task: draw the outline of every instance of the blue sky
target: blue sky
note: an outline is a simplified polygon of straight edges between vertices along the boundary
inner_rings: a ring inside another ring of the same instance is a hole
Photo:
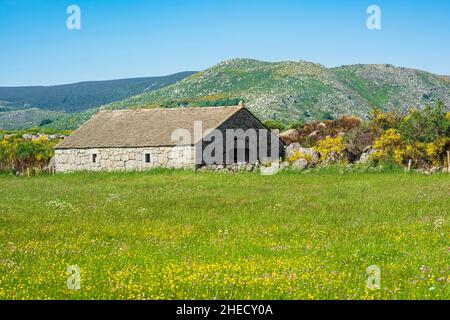
[[[244,57],[269,61],[302,60],[317,62],[327,66],[361,63],[386,63],[450,75],[450,1],[378,0],[322,0],[280,0],[276,1],[252,0],[0,0],[0,86],[63,84],[81,81],[164,75],[187,70],[202,70],[226,59]],[[375,31],[366,29],[367,7],[373,4],[379,5],[382,13],[382,29]],[[81,30],[68,30],[66,26],[67,6],[77,4],[81,10]]]

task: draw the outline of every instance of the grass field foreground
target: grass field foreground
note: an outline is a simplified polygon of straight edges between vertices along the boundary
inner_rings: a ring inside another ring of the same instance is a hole
[[[179,171],[157,170],[144,173],[85,173],[32,177],[0,175],[0,299],[325,299],[450,299],[450,175],[440,174],[429,176],[411,173],[356,173],[320,172],[304,174],[287,172],[272,176],[263,176],[253,173],[233,174],[198,173]],[[365,270],[374,264],[381,269],[381,290],[369,290],[366,285],[368,277]],[[81,271],[81,290],[69,290],[67,267],[77,264]]]

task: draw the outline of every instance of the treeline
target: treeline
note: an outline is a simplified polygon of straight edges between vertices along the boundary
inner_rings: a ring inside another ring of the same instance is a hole
[[[17,138],[19,138],[26,134],[35,135],[62,135],[67,136],[71,134],[72,132],[71,130],[59,129],[52,128],[32,127],[34,128],[30,128],[21,130],[6,130],[0,129],[0,140],[4,139],[6,137],[10,137],[14,136]]]
[[[171,100],[159,102],[152,103],[148,105],[148,107],[155,108],[167,108],[190,107],[207,107],[230,106],[236,106],[244,99],[238,98],[232,98],[216,96],[208,96],[203,98],[195,99],[183,99]]]

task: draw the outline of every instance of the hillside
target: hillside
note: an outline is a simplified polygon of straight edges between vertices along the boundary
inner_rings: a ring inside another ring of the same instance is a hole
[[[35,108],[29,109],[17,110],[5,112],[0,112],[0,129],[9,130],[15,130],[26,129],[40,124],[44,121],[54,121],[64,116],[65,114],[61,112],[43,110]]]
[[[373,107],[388,110],[395,108],[423,107],[438,100],[443,101],[446,106],[450,107],[450,77],[436,75],[423,71],[386,65],[356,65],[328,68],[321,65],[308,62],[279,62],[273,63],[247,59],[235,59],[220,63],[204,71],[197,73],[185,72],[166,77],[133,79],[83,83],[53,87],[25,88],[0,88],[0,127],[22,128],[25,123],[37,125],[44,119],[56,120],[45,127],[61,129],[75,129],[97,112],[101,104],[107,108],[172,107],[218,105],[236,105],[240,99],[245,100],[247,107],[262,119],[277,119],[285,121],[308,120],[335,117],[344,114],[351,114],[364,118],[368,117]],[[34,114],[32,121],[22,121],[26,111],[21,112],[16,122],[17,113],[7,114],[18,109],[31,109],[29,105],[55,111],[55,113],[45,110],[34,110],[29,117]],[[59,110],[69,112],[62,115]]]
[[[96,112],[101,105],[120,100],[145,92],[149,92],[172,84],[194,73],[195,72],[183,72],[161,77],[152,77],[103,81],[83,82],[72,84],[54,86],[16,87],[0,87],[0,129],[12,130],[23,129],[38,126],[44,123],[51,123],[45,126],[60,129],[75,129]]]
[[[194,73],[195,72],[183,72],[167,76],[126,79],[102,81],[83,82],[71,84],[52,86],[7,87],[0,87],[0,111],[8,111],[22,109],[36,108],[55,111],[76,112],[101,106],[101,105],[124,99],[145,92],[158,89],[174,83]]]
[[[209,102],[233,99],[244,99],[250,110],[263,119],[269,118],[290,121],[300,119],[314,119],[345,114],[367,117],[374,106],[386,110],[395,108],[422,107],[437,100],[441,100],[450,107],[450,78],[414,69],[400,68],[389,65],[357,65],[328,68],[321,65],[308,62],[283,62],[271,63],[248,59],[236,59],[223,62],[211,68],[186,78],[179,82],[164,88],[132,97],[117,103],[110,104],[108,108],[125,108],[145,106],[178,106],[203,105]]]

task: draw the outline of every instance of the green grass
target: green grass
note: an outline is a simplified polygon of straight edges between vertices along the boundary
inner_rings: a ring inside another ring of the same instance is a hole
[[[54,298],[63,299],[201,299],[205,298],[236,299],[450,299],[450,243],[449,232],[450,214],[450,176],[445,174],[429,176],[394,172],[340,174],[332,170],[304,174],[287,172],[274,176],[261,176],[257,174],[239,174],[235,175],[158,170],[144,173],[83,173],[26,178],[0,175],[0,299]],[[381,290],[366,289],[366,270],[372,264],[381,268]],[[81,269],[81,289],[77,291],[67,289],[67,266],[78,265]]]
[[[386,104],[391,98],[399,95],[392,92],[394,89],[386,85],[377,85],[360,77],[354,72],[341,70],[338,74],[343,82],[345,83],[358,94],[372,105],[384,110],[386,108]]]

